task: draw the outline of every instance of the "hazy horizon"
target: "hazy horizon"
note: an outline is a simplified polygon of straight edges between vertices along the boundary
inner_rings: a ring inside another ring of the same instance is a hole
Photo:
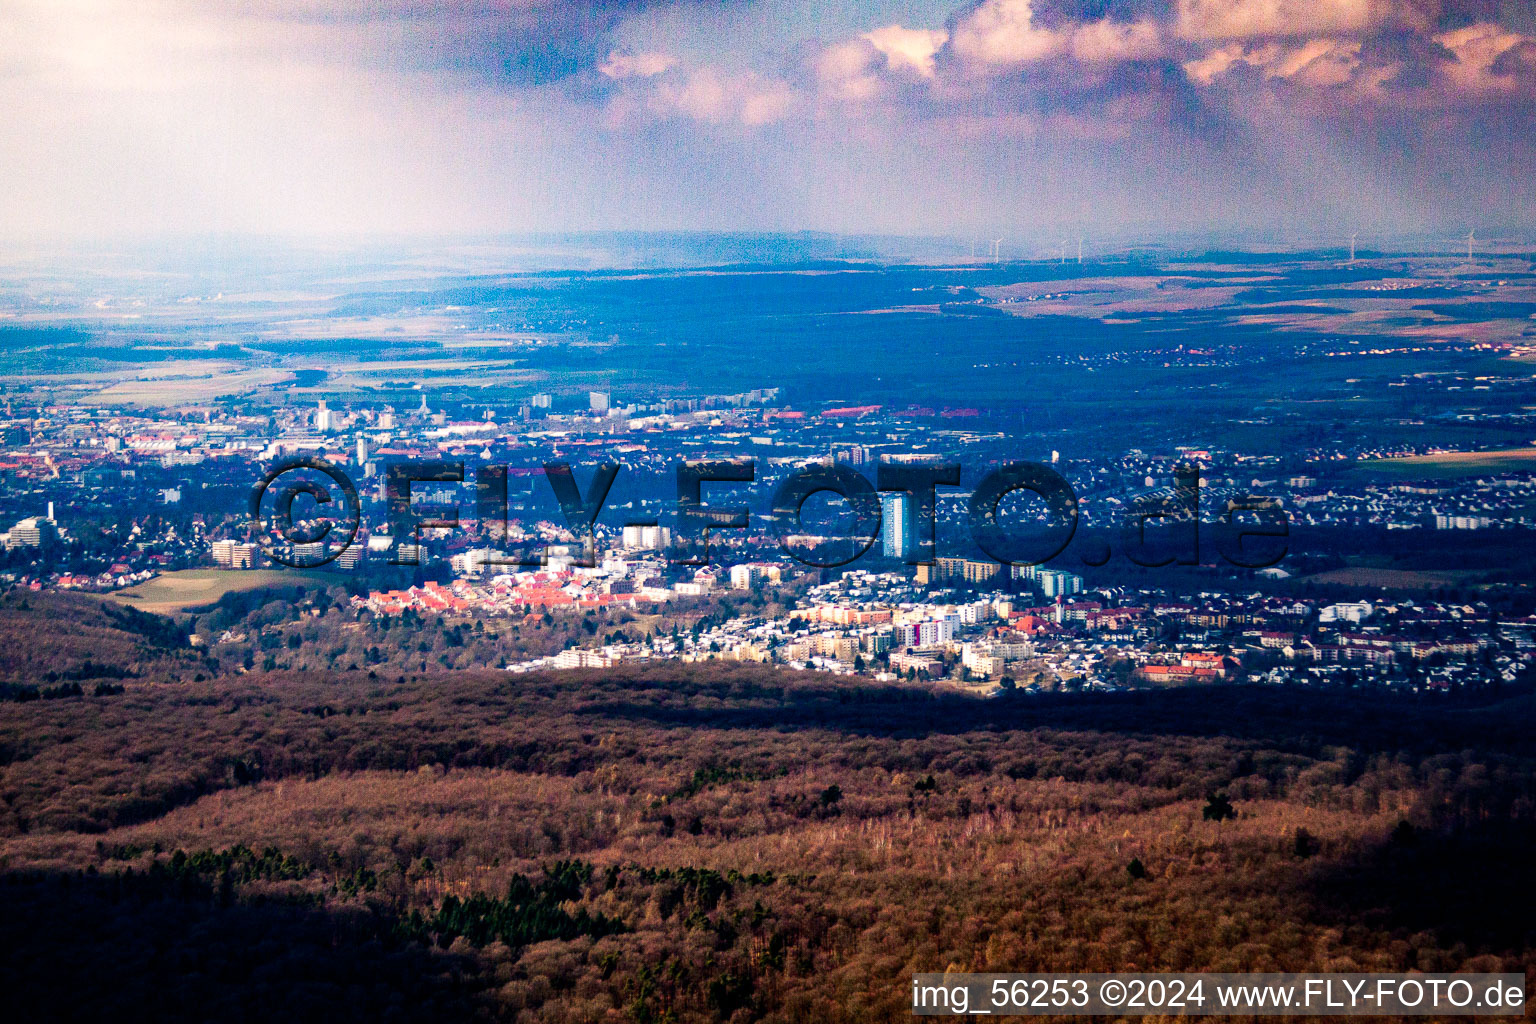
[[[771,266],[829,262],[954,266],[1029,263],[1117,262],[1145,259],[1196,259],[1234,254],[1328,260],[1347,252],[1353,235],[1361,258],[1465,258],[1469,237],[1447,231],[1383,235],[1349,232],[1296,235],[1240,230],[1104,236],[890,234],[851,232],[657,229],[430,234],[270,234],[242,233],[0,239],[0,264],[56,273],[114,268],[120,271],[206,270],[273,263],[285,272],[323,271],[376,264],[397,269],[407,264],[452,275],[706,269],[729,266]],[[1523,256],[1536,246],[1536,228],[1477,228],[1473,247],[1478,257]],[[991,255],[992,241],[999,242],[998,256]]]

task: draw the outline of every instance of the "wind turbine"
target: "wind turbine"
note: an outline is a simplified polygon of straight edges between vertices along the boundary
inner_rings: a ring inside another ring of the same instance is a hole
[[[992,240],[992,258],[994,262],[999,261],[1000,249],[1000,245],[1003,239],[1001,237],[996,239]]]
[[[1467,238],[1468,243],[1467,258],[1469,265],[1473,260],[1475,237],[1475,230],[1469,231]]]
[[[1350,237],[1350,255],[1349,262],[1352,263],[1356,262],[1356,242],[1358,235],[1353,233]]]
[[[1060,260],[1061,264],[1065,265],[1067,261],[1067,257],[1068,239],[1061,239]]]
[[[1077,262],[1080,266],[1083,261],[1083,247],[1084,241],[1081,235],[1078,240],[1077,257]]]

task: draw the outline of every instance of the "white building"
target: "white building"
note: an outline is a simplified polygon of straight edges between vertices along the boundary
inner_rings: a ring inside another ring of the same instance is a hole
[[[453,555],[450,559],[451,570],[460,575],[473,575],[483,573],[489,568],[501,569],[505,567],[505,558],[498,559],[499,552],[491,548],[475,548]]]
[[[558,669],[595,668],[610,668],[620,660],[618,656],[603,651],[581,648],[570,648],[561,652],[553,660],[553,666]]]
[[[38,517],[31,517],[17,522],[3,538],[7,550],[23,547],[40,547],[45,543],[51,543],[58,539],[58,531],[52,520]]]
[[[649,526],[624,526],[622,536],[622,543],[625,548],[644,550],[663,550],[671,545],[670,528],[651,525]]]
[[[926,649],[943,646],[953,642],[955,623],[952,618],[914,622],[897,626],[894,631],[902,647],[913,649]]]
[[[1435,519],[1436,530],[1469,530],[1486,529],[1491,526],[1492,520],[1488,517],[1436,514]]]
[[[1368,602],[1357,602],[1353,603],[1340,603],[1322,608],[1319,613],[1319,622],[1348,621],[1352,623],[1358,623],[1370,617],[1373,612],[1373,606]]]
[[[1006,675],[1007,663],[1031,658],[1034,653],[1033,645],[1023,642],[980,641],[963,644],[961,663],[974,674],[990,677]]]
[[[882,550],[885,557],[898,558],[906,558],[910,552],[912,544],[908,529],[908,511],[911,500],[908,494],[900,492],[885,492],[880,495],[882,506]]]
[[[258,547],[251,543],[243,543],[233,540],[218,540],[210,544],[210,553],[214,563],[223,567],[235,569],[249,569],[255,566]]]

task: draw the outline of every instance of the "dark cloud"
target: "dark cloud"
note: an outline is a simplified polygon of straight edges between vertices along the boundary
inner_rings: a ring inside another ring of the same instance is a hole
[[[1493,63],[1490,69],[1493,74],[1502,77],[1511,77],[1527,82],[1536,82],[1536,43],[1528,41],[1519,44],[1502,54]]]
[[[1495,23],[1515,31],[1536,33],[1536,3],[1531,0],[1440,0],[1437,22],[1438,27],[1447,29],[1463,27],[1478,23]]]
[[[359,44],[356,52],[330,55],[338,59],[406,70],[430,71],[511,88],[538,86],[561,81],[599,66],[611,49],[611,33],[624,20],[650,9],[684,6],[715,9],[744,4],[747,0],[372,0],[364,4],[346,0],[227,0],[226,6],[236,12],[302,25],[331,27],[349,33]]]
[[[1361,66],[1367,68],[1391,67],[1398,69],[1396,74],[1382,83],[1383,90],[1390,93],[1425,90],[1433,86],[1440,70],[1456,62],[1455,55],[1439,43],[1419,33],[1410,31],[1386,32],[1363,41],[1360,53]]]
[[[1149,20],[1166,21],[1172,17],[1171,0],[1037,0],[1033,5],[1035,23],[1044,28],[1061,29],[1071,25],[1105,20],[1126,24]]]
[[[425,69],[442,70],[509,87],[539,86],[564,79],[598,65],[609,51],[608,35],[622,19],[648,6],[645,0],[630,2],[557,4],[509,16],[499,13],[415,23],[413,44],[399,55]]]

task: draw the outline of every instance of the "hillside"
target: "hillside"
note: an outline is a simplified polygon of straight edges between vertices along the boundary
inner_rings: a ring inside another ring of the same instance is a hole
[[[132,683],[124,693],[0,705],[1,983],[41,1020],[92,1007],[129,1019],[510,1019],[546,1021],[861,1021],[903,1018],[909,974],[955,966],[973,970],[1529,970],[1536,922],[1524,853],[1535,836],[1529,697],[1512,696],[1485,707],[1370,704],[1350,696],[1237,689],[984,701],[751,668],[671,667],[512,677],[497,671],[254,673],[175,685]],[[1207,820],[1208,795],[1228,796],[1236,819]]]
[[[195,661],[183,631],[167,618],[112,604],[93,596],[14,590],[0,593],[0,684],[37,688],[68,682],[160,678],[191,666]]]

